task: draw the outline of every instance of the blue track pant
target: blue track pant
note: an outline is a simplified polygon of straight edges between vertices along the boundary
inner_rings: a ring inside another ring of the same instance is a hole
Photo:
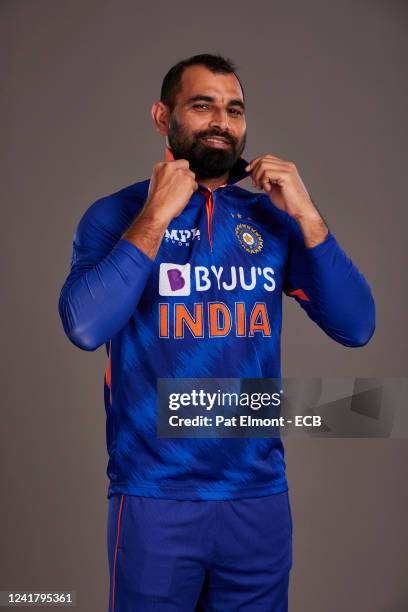
[[[289,574],[292,563],[292,519],[288,492],[263,497],[235,500],[192,501],[159,499],[127,495],[115,495],[109,499],[107,529],[107,537],[110,579],[109,612],[284,612],[288,611],[288,592]]]

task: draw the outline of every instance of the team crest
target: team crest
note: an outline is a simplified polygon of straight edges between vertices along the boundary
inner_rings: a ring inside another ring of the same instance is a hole
[[[260,252],[263,246],[263,238],[256,229],[247,224],[241,223],[235,227],[235,233],[242,247],[248,252],[252,254]]]

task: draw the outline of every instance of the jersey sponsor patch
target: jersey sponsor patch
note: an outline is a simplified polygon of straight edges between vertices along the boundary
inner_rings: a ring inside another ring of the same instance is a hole
[[[189,296],[191,291],[190,282],[190,264],[162,263],[160,264],[159,283],[159,295],[164,296]]]
[[[166,262],[160,264],[159,283],[159,296],[188,296],[193,288],[197,292],[205,292],[214,287],[221,291],[232,291],[238,288],[247,291],[251,291],[259,287],[268,292],[274,291],[276,286],[273,267],[252,266],[248,267],[240,266],[230,266],[226,267],[220,266],[192,266],[188,264],[179,264]]]

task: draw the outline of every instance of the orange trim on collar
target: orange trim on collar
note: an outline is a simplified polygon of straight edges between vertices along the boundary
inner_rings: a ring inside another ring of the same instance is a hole
[[[168,161],[174,161],[174,157],[172,153],[172,152],[168,146],[166,146],[165,151],[165,160]]]

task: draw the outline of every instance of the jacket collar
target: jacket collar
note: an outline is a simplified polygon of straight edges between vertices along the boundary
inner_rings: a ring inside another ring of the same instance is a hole
[[[248,165],[248,161],[247,161],[242,157],[240,157],[232,168],[229,175],[226,185],[232,185],[242,180],[250,175],[250,172],[245,171],[245,167]],[[166,161],[171,161],[175,159],[170,148],[166,145],[165,156]]]

